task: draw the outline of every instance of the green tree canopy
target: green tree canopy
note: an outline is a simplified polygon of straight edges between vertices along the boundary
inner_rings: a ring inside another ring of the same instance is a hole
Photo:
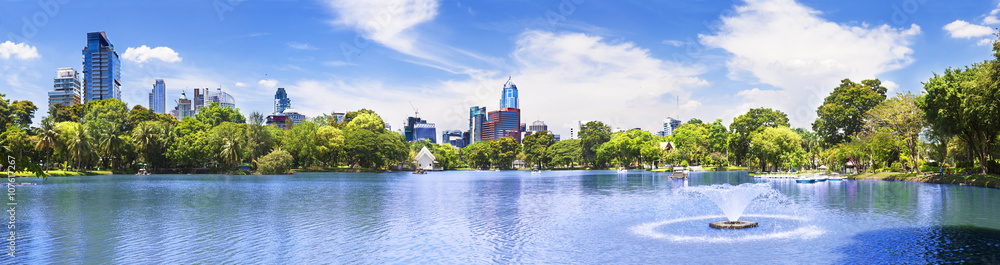
[[[585,164],[589,164],[595,167],[604,167],[605,165],[600,164],[601,161],[597,159],[597,153],[601,145],[611,140],[611,128],[603,123],[598,121],[590,121],[580,127],[579,138],[581,141],[581,155]]]
[[[522,153],[525,154],[525,163],[535,167],[540,168],[548,164],[548,159],[551,159],[547,154],[549,147],[555,144],[554,135],[553,135],[547,131],[540,131],[527,136],[522,141],[523,146],[522,149]]]
[[[234,108],[227,106],[223,106],[215,102],[213,102],[207,106],[201,107],[195,117],[210,127],[214,127],[224,122],[245,123],[246,121],[245,117],[241,114],[238,108]]]
[[[766,127],[789,127],[787,115],[779,110],[773,110],[769,108],[758,108],[751,109],[746,113],[736,117],[730,127],[733,135],[729,142],[729,146],[731,153],[739,163],[743,163],[749,158],[750,142],[752,134],[756,133]]]
[[[814,131],[818,133],[824,139],[827,144],[835,144],[850,141],[850,137],[863,129],[865,112],[866,113],[887,98],[885,94],[887,90],[878,79],[872,79],[864,80],[860,83],[855,83],[848,79],[843,79],[841,83],[829,96],[825,98],[823,104],[817,109],[818,118],[812,125]]]

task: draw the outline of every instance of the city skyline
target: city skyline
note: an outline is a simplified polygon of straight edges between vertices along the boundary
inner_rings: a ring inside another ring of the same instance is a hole
[[[719,117],[728,125],[734,116],[754,107],[771,107],[788,113],[793,127],[809,127],[820,101],[843,79],[881,78],[891,92],[918,91],[935,71],[986,59],[991,30],[997,23],[997,1],[947,3],[908,1],[870,3],[863,1],[715,1],[691,3],[625,3],[558,1],[493,3],[415,0],[394,2],[309,1],[297,3],[223,1],[164,3],[113,1],[99,3],[7,1],[0,12],[0,61],[3,92],[10,98],[31,100],[39,106],[39,118],[47,109],[47,92],[52,90],[52,72],[59,68],[79,68],[89,32],[104,32],[121,59],[121,98],[131,105],[147,105],[150,86],[158,78],[170,83],[165,98],[174,99],[185,89],[221,87],[231,92],[242,112],[271,113],[274,88],[285,87],[300,113],[310,116],[368,108],[377,111],[389,124],[400,125],[411,112],[410,101],[442,131],[468,128],[469,107],[486,106],[493,112],[505,80],[511,76],[520,86],[522,115],[545,121],[554,133],[566,135],[578,121],[601,120],[619,128],[641,128],[653,132],[661,130],[664,117],[711,121]],[[122,16],[102,21],[83,19],[90,11],[114,5]],[[156,14],[135,11],[158,9]]]

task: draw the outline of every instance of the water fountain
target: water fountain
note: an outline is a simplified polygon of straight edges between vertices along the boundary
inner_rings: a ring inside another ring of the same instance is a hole
[[[748,183],[734,186],[728,184],[707,186],[691,187],[687,187],[687,192],[695,192],[703,195],[715,203],[724,213],[727,220],[713,222],[709,224],[711,227],[719,229],[744,229],[758,226],[757,222],[746,220],[738,220],[744,211],[753,200],[759,197],[776,191],[766,184],[752,184]]]

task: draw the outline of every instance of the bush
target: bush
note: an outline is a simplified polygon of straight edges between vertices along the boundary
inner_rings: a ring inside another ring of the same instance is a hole
[[[687,160],[683,160],[680,164],[681,167],[688,167],[689,165],[688,161]]]
[[[901,162],[893,162],[890,166],[889,168],[891,172],[902,172]]]
[[[292,167],[293,159],[289,152],[284,150],[278,149],[262,157],[258,161],[258,172],[265,174],[285,174]]]

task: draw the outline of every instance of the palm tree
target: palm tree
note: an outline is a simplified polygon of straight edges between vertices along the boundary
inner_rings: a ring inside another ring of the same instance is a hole
[[[148,165],[151,161],[150,156],[155,152],[159,151],[158,148],[160,141],[160,137],[159,132],[154,124],[148,122],[144,122],[139,124],[133,131],[133,136],[132,141],[144,162]]]
[[[91,151],[91,140],[88,131],[85,126],[80,126],[78,130],[74,134],[70,136],[69,147],[69,152],[71,157],[75,160],[77,165],[76,169],[81,169],[83,166],[83,161],[89,158]]]
[[[116,164],[115,161],[120,159],[121,155],[125,152],[126,142],[125,138],[121,134],[119,128],[116,127],[101,135],[100,148],[103,153],[103,157],[109,158],[112,163],[112,167],[116,166],[121,167],[120,162]]]
[[[41,150],[46,151],[46,170],[48,170],[53,150],[59,144],[58,139],[60,133],[53,124],[51,119],[46,118],[42,120],[42,126],[38,128],[37,127],[39,139],[35,146],[35,150]]]
[[[230,137],[225,137],[223,140],[224,142],[219,155],[222,164],[231,168],[236,165],[240,162],[240,156],[243,152],[242,147],[239,141]]]

